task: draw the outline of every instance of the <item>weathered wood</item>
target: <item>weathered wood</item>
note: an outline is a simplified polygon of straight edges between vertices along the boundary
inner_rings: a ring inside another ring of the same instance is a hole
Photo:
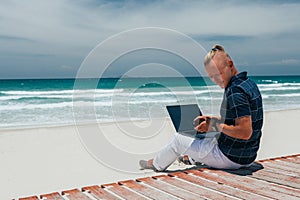
[[[273,198],[283,197],[287,199],[295,198],[291,196],[296,196],[292,194],[290,189],[294,189],[289,187],[289,190],[276,183],[270,182],[263,180],[259,180],[253,177],[253,175],[251,176],[236,176],[220,170],[214,172],[226,179],[229,178],[229,180],[238,179],[241,181],[246,182],[250,185],[249,186],[258,189],[253,191],[255,191],[260,190],[256,193],[264,192],[263,193],[273,194],[274,196]],[[254,174],[257,173],[256,171]]]
[[[171,175],[192,183],[203,186],[204,187],[229,195],[239,198],[249,200],[255,200],[259,199],[263,200],[267,200],[268,198],[265,197],[257,194],[246,191],[245,191],[232,187],[229,186],[216,181],[212,181],[204,178],[200,176],[195,176],[191,173],[186,174],[187,172],[185,173],[179,172],[177,173],[172,173]]]
[[[298,160],[294,158],[289,157],[287,158],[282,159],[286,162],[294,163],[299,165],[300,164],[300,160]]]
[[[300,179],[299,177],[295,177],[286,175],[279,174],[275,174],[271,172],[265,171],[259,171],[255,173],[251,176],[257,179],[264,180],[270,182],[279,184],[295,188],[300,189]]]
[[[222,171],[218,170],[220,171],[215,171],[215,173],[221,176],[226,179],[226,178],[230,178],[229,180],[237,179],[243,182],[246,180],[250,187],[256,188],[258,187],[257,191],[255,192],[258,194],[263,191],[263,192],[267,192],[275,195],[276,196],[272,198],[277,198],[281,196],[285,197],[286,198],[294,198],[291,196],[298,196],[293,193],[298,193],[296,194],[300,195],[300,191],[296,191],[298,190],[293,188],[283,186],[276,183],[267,182],[262,180],[258,180],[250,176],[242,176],[241,178],[237,178],[235,175]],[[257,173],[256,171],[254,174]],[[291,192],[292,191],[293,191],[295,192]]]
[[[274,164],[277,164],[286,166],[297,169],[299,172],[300,170],[298,170],[299,164],[297,163],[290,162],[286,161],[289,159],[282,159],[280,160],[275,160]]]
[[[170,184],[188,191],[199,195],[202,197],[210,199],[217,199],[230,200],[237,199],[230,195],[231,196],[229,196],[225,194],[222,194],[213,190],[211,190],[205,187],[200,187],[196,185],[191,182],[185,182],[181,180],[174,177],[163,177],[159,179],[159,180]],[[187,173],[186,176],[188,176]]]
[[[258,161],[256,165],[252,165],[251,167],[239,170],[216,170],[204,168],[171,173],[152,177],[141,178],[136,180],[121,181],[118,183],[106,184],[99,186],[93,186],[83,187],[81,191],[77,189],[63,191],[61,194],[57,192],[40,195],[40,198],[34,196],[23,198],[19,198],[19,200],[76,200],[105,199],[111,199],[115,200],[122,199],[134,200],[157,199],[165,200],[172,199],[236,199],[245,199],[249,200],[260,199],[264,200],[271,199],[300,199],[300,154],[292,156],[286,156]]]
[[[40,199],[36,196],[29,196],[31,197],[19,198],[19,200],[38,200]]]
[[[209,180],[216,181],[220,183],[246,191],[253,193],[254,193],[267,197],[275,199],[278,199],[291,198],[291,196],[287,195],[271,190],[270,186],[267,182],[244,176],[237,176],[223,171],[217,170],[210,170],[206,169],[201,171],[196,170],[192,170],[195,175],[203,177]]]
[[[147,199],[147,198],[140,195],[132,191],[121,185],[116,183],[111,183],[113,184],[105,184],[101,186],[104,187],[108,190],[112,192],[125,199],[132,200],[132,199],[143,200]]]
[[[45,194],[40,195],[40,198],[44,200],[64,200],[64,198],[57,192],[53,192],[55,193]]]
[[[272,162],[262,162],[263,166],[266,168],[276,169],[281,170],[288,172],[291,172],[297,174],[299,177],[300,175],[300,171],[297,169],[282,165],[279,165]]]
[[[106,191],[105,189],[98,186],[90,186],[88,187],[83,187],[82,190],[83,191],[90,193],[94,198],[99,199],[105,199],[113,200],[117,200],[121,199],[116,196]]]
[[[173,195],[170,195],[158,189],[152,188],[147,186],[138,182],[140,182],[139,180],[135,181],[131,180],[129,181],[124,181],[120,182],[121,184],[126,186],[135,191],[147,197],[152,199],[171,200],[175,198]]]
[[[73,189],[71,190],[67,190],[62,192],[62,195],[64,195],[70,200],[91,200],[91,198],[90,198],[83,193],[77,189]]]
[[[140,181],[155,188],[163,191],[169,194],[177,197],[183,199],[187,200],[202,199],[206,199],[202,197],[201,196],[183,189],[169,184],[167,184],[159,180],[148,177],[146,178],[142,178],[137,180]]]

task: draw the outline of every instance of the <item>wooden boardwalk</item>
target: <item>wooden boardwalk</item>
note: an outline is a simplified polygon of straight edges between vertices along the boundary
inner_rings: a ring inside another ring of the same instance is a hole
[[[19,200],[80,200],[111,199],[115,200],[120,199],[163,199],[161,200],[175,199],[251,199],[255,200],[260,199],[300,199],[300,154],[288,156],[258,161],[252,166],[248,168],[237,170],[216,170],[204,168],[200,168],[171,173],[164,175],[142,178],[135,180],[127,180],[116,183],[83,187],[83,188],[45,194],[23,198],[19,198]]]

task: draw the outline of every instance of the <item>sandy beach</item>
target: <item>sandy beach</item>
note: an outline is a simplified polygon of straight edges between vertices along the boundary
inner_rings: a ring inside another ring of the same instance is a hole
[[[0,199],[9,199],[59,191],[69,189],[78,188],[85,186],[115,182],[120,180],[133,179],[138,177],[149,176],[156,173],[147,170],[139,171],[138,161],[138,157],[130,159],[130,163],[126,163],[126,166],[130,165],[132,167],[127,172],[121,171],[122,167],[121,164],[116,167],[109,164],[104,160],[98,160],[84,143],[78,132],[97,126],[102,132],[106,139],[117,149],[128,154],[143,156],[144,155],[152,155],[166,144],[175,131],[169,119],[155,119],[152,123],[160,124],[159,128],[152,126],[147,129],[147,137],[143,138],[132,135],[127,131],[123,130],[130,128],[129,122],[93,124],[74,126],[51,127],[28,129],[6,130],[0,130],[0,158],[1,162],[0,175],[0,187],[1,185]],[[300,147],[298,143],[300,138],[298,128],[300,109],[298,110],[290,110],[269,112],[265,113],[265,120],[263,130],[263,136],[259,153],[257,159],[262,159],[300,153]],[[112,153],[104,150],[103,154],[108,155],[108,159],[125,161],[127,158],[120,158]],[[149,122],[143,121],[135,121],[135,126],[143,129],[149,125]],[[184,168],[185,166],[179,165],[175,163],[170,169]]]

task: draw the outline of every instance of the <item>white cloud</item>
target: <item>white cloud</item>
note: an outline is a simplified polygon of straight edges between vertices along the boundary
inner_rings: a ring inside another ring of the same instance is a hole
[[[154,26],[174,29],[189,35],[220,36],[231,36],[261,38],[268,40],[276,36],[293,33],[297,36],[300,32],[300,3],[285,3],[286,1],[279,3],[259,1],[248,2],[232,1],[184,1],[178,0],[150,1],[126,0],[122,1],[82,0],[50,0],[46,1],[34,0],[19,1],[15,0],[2,0],[0,6],[0,21],[1,25],[0,34],[0,53],[13,55],[28,54],[34,55],[38,54],[66,56],[66,63],[61,63],[61,65],[71,66],[75,63],[67,63],[75,57],[84,58],[90,50],[100,42],[112,35],[132,28]],[[251,54],[255,54],[259,45],[252,41],[233,42],[229,46],[249,50]],[[210,45],[213,41],[206,42],[204,38],[203,44]],[[293,49],[297,49],[299,45],[294,45]],[[285,49],[282,56],[288,53]],[[289,42],[293,38],[287,38]]]
[[[273,34],[292,31],[299,29],[300,25],[299,16],[300,4],[285,4],[261,5],[257,3],[238,4],[234,1],[230,3],[222,3],[222,1],[156,1],[144,5],[138,1],[124,1],[128,3],[104,3],[97,6],[92,4],[93,1],[88,1],[91,5],[69,0],[68,1],[54,0],[42,2],[38,0],[19,1],[15,0],[10,3],[5,3],[0,6],[2,25],[1,34],[6,35],[11,35],[49,42],[61,42],[64,44],[70,44],[75,43],[83,45],[87,40],[89,44],[96,39],[103,39],[110,35],[127,29],[146,26],[157,26],[171,28],[181,31],[187,34],[210,34],[233,35],[250,35]]]
[[[260,63],[260,65],[265,66],[265,65],[270,66],[268,65],[275,66],[273,65],[280,66],[299,66],[300,64],[300,60],[298,59],[281,59],[283,60],[278,60],[267,62]]]

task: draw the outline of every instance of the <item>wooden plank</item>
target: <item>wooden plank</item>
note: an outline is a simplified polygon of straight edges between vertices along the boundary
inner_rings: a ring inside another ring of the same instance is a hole
[[[295,154],[291,155],[283,156],[273,158],[269,158],[261,160],[259,161],[271,161],[285,159],[295,159],[299,158],[300,160],[300,154]]]
[[[238,176],[222,171],[218,170],[213,172],[220,176],[221,176],[226,179],[231,180],[238,179],[241,181],[246,182],[247,180],[247,184],[251,187],[256,188],[258,189],[260,193],[263,189],[263,192],[267,192],[267,193],[276,195],[277,196],[272,198],[284,197],[284,199],[287,199],[294,198],[299,195],[297,190],[289,187],[279,185],[275,183],[272,183],[261,180],[258,180],[249,176]],[[298,194],[298,195],[293,194],[295,193]]]
[[[261,162],[265,169],[266,168],[272,168],[282,170],[289,172],[296,173],[299,177],[300,175],[300,171],[294,168],[293,168],[286,166],[282,165],[278,165],[274,163],[268,162]]]
[[[220,183],[246,191],[253,193],[254,193],[267,197],[275,199],[284,199],[291,198],[291,196],[290,195],[286,195],[276,191],[272,190],[271,185],[267,182],[243,176],[237,176],[223,171],[213,170],[203,169],[205,170],[198,169],[202,171],[194,170],[189,170],[188,172],[192,173],[198,176],[205,178],[209,180],[216,181]]]
[[[163,182],[149,177],[145,178],[141,178],[137,180],[146,184],[156,188],[170,194],[182,199],[188,200],[201,199],[206,199],[202,197],[201,196],[183,189]]]
[[[257,179],[263,180],[287,186],[292,187],[299,189],[300,189],[300,179],[299,177],[295,177],[286,175],[276,174],[263,170],[256,172],[250,177],[253,177]]]
[[[188,191],[199,195],[202,197],[204,197],[210,199],[216,199],[231,200],[236,199],[235,197],[226,195],[219,192],[214,191],[204,187],[200,187],[196,185],[191,182],[186,182],[176,178],[175,177],[165,176],[166,177],[159,178],[159,180],[170,184],[180,188]],[[186,176],[188,176],[187,173]]]
[[[123,185],[124,185],[137,192],[149,198],[153,199],[168,200],[173,200],[175,197],[172,195],[168,195],[170,194],[165,193],[160,190],[142,185],[142,184],[132,180],[127,180],[129,181],[123,181],[119,183]]]
[[[298,197],[300,196],[300,193],[298,189],[296,189],[289,187],[273,183],[265,182],[266,186],[262,187],[259,187],[258,190],[262,190],[266,191],[271,194],[277,194],[277,192],[285,194],[289,196],[293,196]],[[232,179],[240,179],[240,176],[233,175],[223,171],[214,171],[215,173],[224,179],[227,180],[226,177],[232,177]],[[255,183],[255,182],[249,182],[250,181],[246,182],[249,186],[250,187],[254,187],[254,189],[258,187],[257,186]],[[260,192],[256,194],[260,194],[261,191],[258,191]],[[256,190],[254,190],[254,193],[256,193]],[[238,182],[234,184],[239,184]],[[271,189],[271,193],[269,192]],[[246,177],[245,177],[246,179],[248,178]],[[230,178],[229,181],[231,180]],[[240,180],[243,181],[245,180]],[[261,198],[256,198],[259,199]],[[257,173],[256,171],[255,173]],[[251,181],[251,179],[249,180]]]
[[[300,164],[300,160],[298,161],[294,158],[284,158],[283,160],[286,162],[295,163],[296,164]]]
[[[289,172],[291,171],[286,171],[282,169],[267,167],[268,166],[264,167],[263,171],[266,171],[271,172],[275,174],[286,175],[294,177],[299,177],[297,173]]]
[[[117,184],[106,184],[101,186],[91,186],[82,188],[83,193],[77,189],[64,191],[60,194],[56,192],[49,194],[39,195],[42,200],[72,200],[109,199],[118,200],[116,199],[127,199],[171,199],[233,199],[237,198],[242,199],[261,199],[265,200],[270,198],[275,199],[300,199],[300,154],[295,155],[279,157],[259,161],[265,168],[257,171],[249,170],[249,174],[244,173],[245,176],[241,176],[220,170],[203,169],[195,170],[190,170],[183,172],[178,172],[167,175],[163,175],[134,180],[122,181]],[[32,197],[18,198],[21,200],[38,200],[38,196],[30,196]]]
[[[147,198],[140,195],[128,189],[127,188],[116,183],[111,183],[113,184],[105,184],[101,186],[121,197],[125,199],[132,200],[132,199],[143,200],[147,199]]]
[[[293,159],[300,161],[300,154],[296,155],[290,157],[293,157]]]
[[[108,192],[104,189],[96,185],[94,186],[83,187],[82,190],[83,191],[90,193],[94,198],[99,199],[105,199],[113,200],[117,200],[121,199],[116,196]]]
[[[288,160],[286,161],[290,162],[297,164],[300,164],[300,157],[287,157],[289,158],[284,158],[284,160]]]
[[[90,198],[83,193],[77,189],[73,189],[71,190],[67,190],[62,192],[62,195],[66,195],[69,200],[91,200]]]
[[[298,163],[300,163],[300,156],[296,157],[294,157],[293,160],[294,160]]]
[[[300,171],[300,170],[298,170],[300,167],[300,164],[286,161],[288,159],[282,159],[280,160],[275,160],[274,163],[278,165],[281,165],[290,167],[296,169],[299,171]]]
[[[64,198],[57,192],[53,192],[55,193],[45,194],[40,195],[40,198],[44,200],[64,200]]]
[[[270,199],[263,196],[253,193],[246,191],[241,190],[215,181],[208,180],[199,176],[193,176],[192,173],[190,173],[184,172],[186,173],[181,172],[171,173],[172,176],[176,176],[176,177],[193,183],[205,187],[221,192],[225,194],[231,195],[238,198],[242,199],[251,200],[255,200],[259,199],[261,200],[265,200]]]
[[[291,159],[288,161],[291,161],[295,163],[300,164],[300,159]]]
[[[29,196],[31,197],[19,198],[19,200],[38,200],[40,199],[36,196]]]
[[[300,190],[298,189],[293,188],[281,185],[273,185],[276,186],[272,189],[275,191],[277,191],[288,195],[298,197],[296,198],[300,199]]]

